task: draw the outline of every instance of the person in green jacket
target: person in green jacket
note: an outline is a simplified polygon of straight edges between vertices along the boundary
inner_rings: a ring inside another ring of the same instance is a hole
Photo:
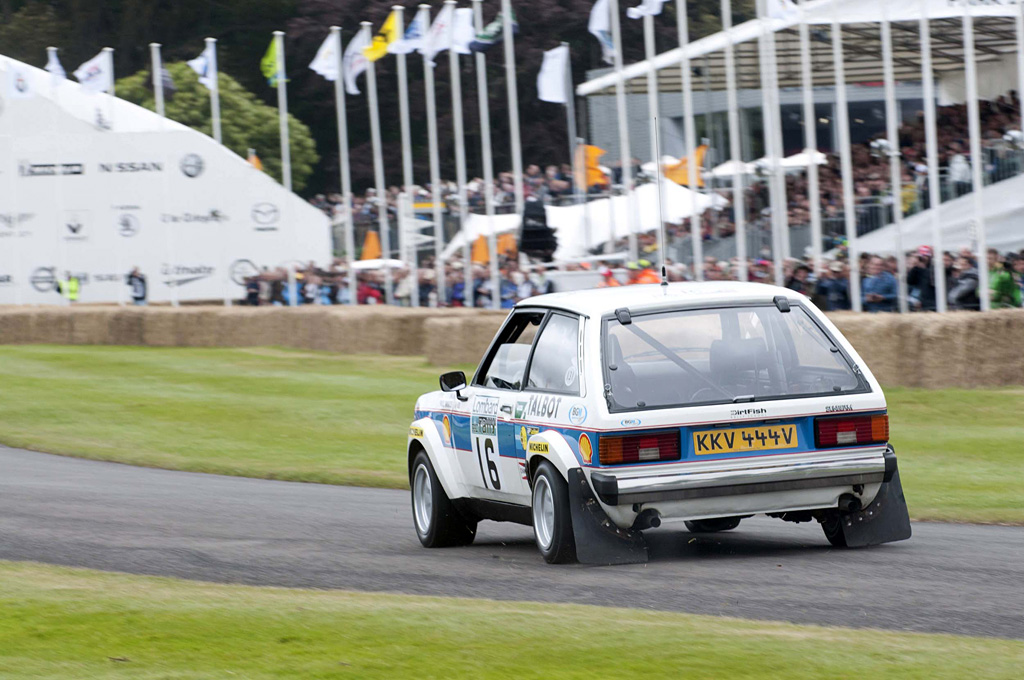
[[[1022,303],[1021,289],[1014,275],[1014,262],[1009,260],[1005,264],[1001,261],[998,251],[993,248],[988,250],[989,280],[991,306],[993,309],[1021,307]]]
[[[71,303],[77,302],[79,296],[80,282],[77,276],[70,274],[66,280],[57,282],[57,291]]]

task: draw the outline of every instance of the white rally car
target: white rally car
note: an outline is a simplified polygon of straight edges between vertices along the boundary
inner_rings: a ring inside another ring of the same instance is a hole
[[[818,521],[833,546],[862,546],[910,538],[910,523],[889,435],[886,401],[878,384],[851,345],[808,299],[790,290],[759,284],[725,282],[646,285],[545,295],[522,301],[508,316],[469,383],[462,371],[441,375],[441,390],[420,396],[409,432],[408,456],[414,526],[424,547],[471,544],[480,519],[532,524],[538,548],[547,562],[623,563],[647,560],[641,532],[669,520],[683,520],[693,533],[734,529],[743,518],[762,513],[790,522]]]

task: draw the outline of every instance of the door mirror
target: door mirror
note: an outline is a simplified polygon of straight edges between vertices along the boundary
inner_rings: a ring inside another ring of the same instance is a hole
[[[465,401],[469,397],[463,397],[460,392],[467,387],[466,377],[464,371],[453,371],[441,375],[439,380],[442,391],[447,392],[455,392],[457,397],[461,401]]]

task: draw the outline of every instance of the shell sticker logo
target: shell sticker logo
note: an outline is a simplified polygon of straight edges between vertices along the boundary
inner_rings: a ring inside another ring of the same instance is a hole
[[[584,463],[587,464],[591,464],[593,453],[592,445],[589,438],[586,433],[581,433],[579,439],[579,451]]]
[[[519,434],[520,441],[524,450],[528,449],[527,448],[528,437],[526,428],[525,426],[521,426]]]
[[[450,442],[451,438],[451,427],[448,415],[444,415],[442,420],[442,424],[446,443]]]

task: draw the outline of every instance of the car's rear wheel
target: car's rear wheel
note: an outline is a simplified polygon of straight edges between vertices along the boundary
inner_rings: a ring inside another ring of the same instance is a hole
[[[459,512],[445,492],[426,453],[421,450],[414,459],[411,477],[412,495],[412,508],[415,530],[422,545],[429,548],[468,545],[472,543],[476,535],[477,522],[468,520]]]
[[[546,562],[553,564],[575,562],[577,558],[569,502],[568,485],[557,470],[547,461],[542,461],[539,466],[533,480],[532,509],[533,526],[536,544]]]
[[[739,525],[742,518],[738,517],[726,517],[724,518],[713,518],[709,519],[685,521],[685,525],[691,533],[713,533],[735,529]]]
[[[847,542],[845,534],[842,528],[842,515],[837,511],[832,511],[827,513],[821,521],[821,525],[826,538],[833,547],[847,547]]]

